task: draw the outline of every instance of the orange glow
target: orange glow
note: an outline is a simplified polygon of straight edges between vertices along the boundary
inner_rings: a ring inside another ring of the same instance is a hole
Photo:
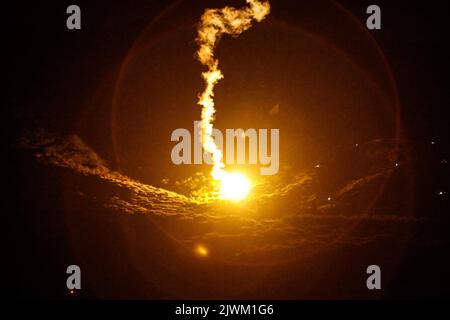
[[[209,252],[208,252],[207,248],[202,245],[197,245],[197,247],[195,249],[196,254],[199,256],[204,257],[208,256]]]
[[[221,178],[220,197],[221,199],[235,201],[239,201],[247,197],[250,191],[251,187],[251,183],[246,176],[239,173],[234,172],[232,173],[228,173]]]

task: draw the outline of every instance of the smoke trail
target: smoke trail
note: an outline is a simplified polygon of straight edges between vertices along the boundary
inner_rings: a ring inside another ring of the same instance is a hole
[[[202,16],[198,28],[198,36],[196,40],[199,45],[197,56],[200,62],[204,65],[208,67],[208,71],[201,73],[206,85],[204,91],[200,94],[198,104],[202,106],[201,120],[202,144],[205,151],[211,153],[214,164],[212,174],[213,178],[217,180],[222,180],[226,173],[223,169],[225,166],[222,159],[223,157],[221,150],[219,150],[212,136],[214,115],[215,111],[214,102],[214,88],[218,81],[224,77],[218,66],[219,60],[214,57],[214,49],[223,34],[229,34],[236,37],[246,30],[250,28],[253,20],[260,22],[270,13],[270,4],[267,2],[260,2],[257,0],[246,0],[248,6],[240,9],[230,7],[226,7],[219,9],[207,9]]]

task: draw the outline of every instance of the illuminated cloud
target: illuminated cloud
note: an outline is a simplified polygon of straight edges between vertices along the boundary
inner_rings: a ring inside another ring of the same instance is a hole
[[[293,180],[284,184],[280,183],[267,184],[263,186],[267,191],[253,198],[244,206],[215,203],[200,203],[193,198],[178,193],[139,182],[120,173],[109,169],[106,162],[102,159],[76,135],[61,137],[41,130],[27,135],[22,141],[21,146],[33,150],[36,159],[42,164],[64,168],[80,175],[96,179],[106,186],[113,186],[121,192],[113,192],[106,199],[98,196],[93,190],[79,190],[79,194],[90,198],[112,212],[127,215],[140,215],[147,216],[160,223],[172,237],[181,244],[186,244],[193,248],[199,243],[203,243],[231,259],[254,259],[261,254],[278,256],[290,255],[295,251],[297,256],[339,244],[357,246],[384,238],[395,238],[397,227],[418,222],[415,218],[408,215],[371,213],[367,214],[350,210],[345,204],[358,198],[376,181],[386,175],[388,171],[383,171],[357,179],[351,180],[335,191],[332,201],[322,201],[310,188],[317,182],[313,171],[296,175]],[[364,232],[342,235],[354,223],[360,223],[370,227],[364,227]]]

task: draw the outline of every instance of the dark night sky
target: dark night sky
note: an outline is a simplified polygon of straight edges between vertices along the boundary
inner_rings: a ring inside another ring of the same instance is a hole
[[[3,49],[6,53],[6,114],[4,128],[10,146],[14,146],[26,129],[40,127],[63,134],[71,133],[79,127],[78,120],[84,111],[79,107],[92,99],[92,91],[105,79],[114,78],[119,64],[144,27],[166,6],[168,1],[94,1],[76,1],[82,9],[82,31],[70,32],[65,27],[65,10],[70,2],[44,2],[9,4],[2,8],[5,36]],[[437,191],[450,192],[448,168],[440,162],[444,159],[450,161],[449,120],[449,24],[441,2],[407,1],[376,1],[382,9],[382,30],[372,33],[386,56],[394,74],[399,94],[404,135],[412,149],[416,217],[436,216],[443,222],[438,226],[420,227],[412,233],[443,234],[450,228],[448,196],[438,198]],[[53,273],[74,256],[67,236],[64,231],[64,221],[55,208],[63,208],[66,204],[57,189],[64,184],[60,174],[41,170],[13,147],[6,159],[6,169],[13,181],[7,209],[16,224],[10,231],[14,247],[13,260],[10,273],[21,276],[20,284],[13,284],[15,296],[29,296],[29,288],[42,297],[64,297],[64,290],[59,287],[59,282],[64,280],[64,273],[54,278]],[[405,249],[405,258],[386,297],[419,297],[441,295],[448,291],[448,281],[443,274],[448,266],[440,260],[448,245],[448,237],[441,247],[415,252],[411,248]],[[109,121],[99,121],[96,133],[90,137],[90,143],[103,158],[111,161],[114,157],[110,139],[97,139],[100,135],[109,136]],[[365,19],[365,9],[372,1],[346,1],[339,2],[361,21]],[[44,274],[46,286],[27,275],[27,268],[31,265]],[[419,281],[417,286],[409,289],[408,280],[427,273],[427,280]],[[117,287],[132,293],[131,285],[119,280]],[[109,118],[108,110],[100,109],[96,117],[101,120]],[[51,222],[42,222],[42,215],[49,215]],[[45,181],[44,185],[35,186],[34,179]],[[153,288],[152,297],[158,297],[158,288]],[[328,297],[333,295],[314,292],[319,297]],[[36,208],[38,215],[29,213],[30,208]],[[87,297],[96,296],[87,289]],[[38,261],[46,261],[46,265],[39,265]],[[47,253],[50,246],[55,254]],[[295,11],[290,18],[295,19]],[[39,252],[46,252],[43,257]]]
[[[162,1],[139,1],[131,5],[123,3],[113,4],[96,0],[96,3],[80,2],[83,12],[83,29],[78,32],[68,32],[65,28],[65,4],[58,5],[43,3],[39,5],[19,4],[8,8],[9,13],[6,17],[6,38],[10,44],[5,47],[8,59],[8,106],[12,108],[13,114],[30,96],[34,96],[33,105],[44,104],[38,108],[55,113],[55,118],[61,127],[69,128],[71,119],[77,115],[77,106],[88,98],[92,87],[119,62],[142,29],[165,5]],[[416,139],[445,139],[448,128],[445,113],[449,101],[446,94],[448,73],[448,26],[445,22],[445,11],[440,9],[440,5],[415,1],[381,2],[383,18],[383,29],[373,33],[387,57],[396,77],[402,104],[402,116],[409,137]],[[357,17],[363,21],[365,16],[364,10],[369,2],[365,1],[339,1]],[[52,90],[46,90],[48,83],[52,84]],[[70,86],[70,99],[66,98]],[[25,84],[33,82],[31,86]],[[59,106],[63,102],[64,108]]]

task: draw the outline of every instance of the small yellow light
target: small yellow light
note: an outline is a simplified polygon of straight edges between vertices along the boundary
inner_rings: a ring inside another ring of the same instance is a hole
[[[251,188],[251,184],[249,180],[243,175],[238,173],[228,173],[221,179],[220,198],[222,199],[235,201],[239,201],[247,197]]]
[[[196,249],[195,250],[196,254],[199,256],[204,257],[208,256],[208,252],[207,248],[201,245],[197,245]]]

